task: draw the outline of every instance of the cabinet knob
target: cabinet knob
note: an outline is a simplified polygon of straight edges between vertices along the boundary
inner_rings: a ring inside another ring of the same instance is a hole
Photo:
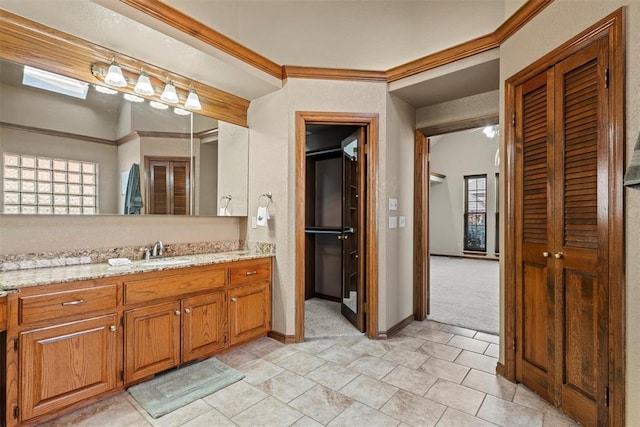
[[[236,302],[237,301],[237,297],[232,297],[231,300],[231,302]]]
[[[556,259],[561,259],[563,257],[563,253],[561,252],[556,253],[554,256]]]
[[[181,315],[181,311],[180,310],[176,310],[175,313],[175,315],[179,316]]]
[[[109,329],[111,332],[115,332],[117,329],[115,325],[111,325],[109,328]]]
[[[185,310],[184,310],[186,314],[187,314],[191,313],[191,309],[189,308],[185,308]]]
[[[550,252],[546,251],[542,253],[543,257],[547,258],[550,257]]]
[[[340,240],[344,239],[344,236],[342,234],[338,234],[340,235],[337,235],[337,238]]]

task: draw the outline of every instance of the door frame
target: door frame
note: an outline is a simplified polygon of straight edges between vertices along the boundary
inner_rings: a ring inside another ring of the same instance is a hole
[[[430,311],[430,252],[429,241],[430,189],[430,150],[429,137],[481,127],[499,124],[499,114],[490,114],[454,122],[445,123],[419,129],[415,131],[414,162],[414,278],[414,320],[419,321],[425,320]],[[429,185],[425,185],[428,181]]]
[[[365,321],[367,338],[378,339],[378,259],[376,210],[377,206],[378,145],[379,119],[378,114],[359,113],[315,112],[297,111],[295,115],[296,137],[295,153],[296,157],[295,170],[296,180],[295,203],[295,263],[296,267],[295,280],[295,335],[294,342],[304,342],[305,264],[305,246],[306,150],[306,124],[331,125],[352,125],[365,127],[366,137],[366,190],[365,213],[366,220],[365,267],[366,279],[364,284],[366,299],[364,303],[366,316]]]
[[[598,39],[607,38],[609,45],[609,86],[608,97],[610,112],[609,189],[608,201],[609,211],[608,216],[609,238],[608,247],[609,269],[609,381],[609,425],[624,425],[625,387],[625,290],[624,267],[624,205],[623,182],[625,139],[625,72],[624,7],[614,12],[505,81],[505,117],[510,118],[515,111],[515,87]],[[506,219],[503,224],[505,242],[503,251],[505,271],[504,282],[504,311],[503,362],[498,364],[498,373],[515,382],[516,362],[515,340],[516,336],[516,262],[515,255],[517,240],[515,226],[515,202],[517,189],[514,184],[516,173],[515,166],[516,146],[514,126],[503,126],[505,135],[505,161],[504,198]]]

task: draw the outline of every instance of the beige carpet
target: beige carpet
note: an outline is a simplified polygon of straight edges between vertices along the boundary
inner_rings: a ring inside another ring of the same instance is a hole
[[[430,312],[429,319],[445,323],[494,334],[498,334],[499,330],[499,262],[493,261],[433,256],[430,259],[431,272],[430,279]]]
[[[362,335],[341,313],[340,303],[317,298],[312,298],[305,301],[305,339],[344,336],[355,336]]]

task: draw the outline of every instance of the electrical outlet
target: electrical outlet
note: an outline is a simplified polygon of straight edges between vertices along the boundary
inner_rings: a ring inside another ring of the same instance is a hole
[[[389,219],[389,229],[394,229],[398,227],[398,217],[396,216],[390,216]]]
[[[398,224],[400,228],[405,228],[406,226],[406,217],[404,216],[399,216],[398,223]]]
[[[391,211],[397,211],[398,209],[398,199],[392,198],[390,198],[389,201],[389,208],[387,208]]]

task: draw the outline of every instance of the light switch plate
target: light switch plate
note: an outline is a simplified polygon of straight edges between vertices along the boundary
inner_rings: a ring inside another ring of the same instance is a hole
[[[398,199],[392,198],[390,198],[389,201],[389,208],[387,208],[391,211],[397,211],[398,209]]]
[[[252,229],[256,229],[257,227],[257,219],[254,215],[252,218],[251,216],[251,227]]]
[[[406,217],[404,216],[399,216],[398,223],[398,224],[400,228],[405,228],[406,226]]]
[[[389,219],[389,229],[394,229],[398,227],[398,217],[396,216],[390,216]]]

